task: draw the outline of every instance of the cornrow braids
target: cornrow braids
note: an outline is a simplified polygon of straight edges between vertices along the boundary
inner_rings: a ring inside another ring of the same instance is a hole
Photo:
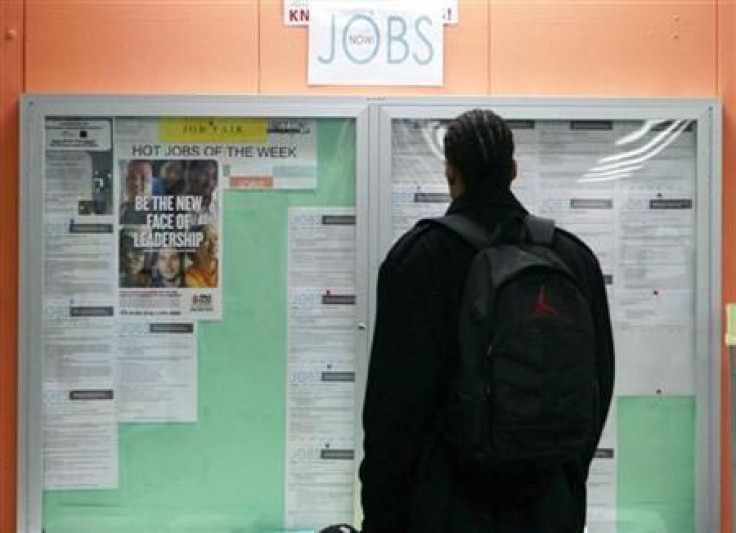
[[[512,173],[514,146],[513,135],[510,128],[502,118],[489,109],[473,109],[460,115],[449,123],[444,140],[445,159],[458,169],[462,175],[468,190],[483,189],[509,189],[512,178]]]

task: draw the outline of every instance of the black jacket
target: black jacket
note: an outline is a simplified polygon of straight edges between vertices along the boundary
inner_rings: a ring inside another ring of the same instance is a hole
[[[516,476],[500,476],[480,488],[460,475],[442,438],[442,414],[452,362],[457,358],[457,319],[463,283],[475,250],[458,236],[439,226],[422,224],[405,234],[393,247],[379,270],[376,318],[363,415],[365,456],[360,468],[365,533],[472,532],[574,533],[583,531],[586,505],[586,480],[594,448],[575,461],[540,474],[531,481],[536,490],[534,498],[516,499],[518,488],[525,483]],[[560,230],[555,233],[553,248],[578,278],[593,308],[597,333],[599,382],[602,392],[600,420],[605,421],[612,395],[614,366],[613,343],[604,281],[597,259],[587,246],[570,233]],[[490,231],[503,219],[520,218],[526,211],[510,192],[475,196],[466,195],[453,201],[447,213],[463,213],[485,224]]]

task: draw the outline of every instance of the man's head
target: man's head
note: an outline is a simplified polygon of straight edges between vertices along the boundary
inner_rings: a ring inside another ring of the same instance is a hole
[[[136,248],[133,237],[128,234],[121,235],[120,254],[121,270],[128,273],[130,275],[135,275],[142,271],[145,263],[145,258],[143,250]]]
[[[151,190],[151,183],[153,172],[151,161],[139,160],[133,160],[128,164],[126,176],[126,192],[129,199],[139,196],[149,195]]]
[[[455,198],[466,191],[472,194],[478,191],[500,191],[509,189],[511,182],[516,177],[516,164],[514,158],[514,142],[511,130],[503,119],[488,109],[474,109],[460,115],[449,123],[444,140],[444,147],[446,163],[446,175],[452,197]]]
[[[176,249],[170,248],[164,248],[158,251],[155,264],[161,279],[162,285],[169,287],[175,287],[181,285],[182,267],[182,259],[181,254]]]
[[[160,176],[164,184],[166,194],[175,195],[183,194],[186,187],[186,183],[183,174],[183,162],[180,160],[169,160],[162,165],[160,171]]]
[[[195,161],[190,168],[189,173],[189,194],[200,195],[205,199],[205,205],[208,205],[211,198],[217,186],[217,165],[214,161],[206,160],[201,161]]]

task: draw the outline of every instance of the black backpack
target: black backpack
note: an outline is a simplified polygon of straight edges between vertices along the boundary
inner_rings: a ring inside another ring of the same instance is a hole
[[[555,229],[553,221],[531,216],[524,218],[522,234],[511,240],[503,237],[503,223],[493,235],[463,215],[449,215],[432,221],[461,236],[478,250],[468,271],[460,307],[459,324],[459,359],[452,379],[445,426],[446,436],[461,466],[476,471],[504,466],[544,465],[566,461],[590,450],[597,435],[599,395],[596,368],[595,333],[591,309],[576,278],[551,247]]]

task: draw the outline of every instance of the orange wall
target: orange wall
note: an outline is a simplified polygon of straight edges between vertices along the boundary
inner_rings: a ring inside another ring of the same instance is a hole
[[[70,0],[2,0],[1,28],[17,27],[16,39],[3,35],[0,73],[1,163],[3,183],[0,198],[0,238],[5,251],[0,258],[0,505],[0,533],[11,532],[15,526],[15,454],[17,339],[17,162],[17,96],[19,92],[146,93],[251,93],[274,94],[320,93],[518,96],[523,95],[721,97],[725,105],[724,148],[734,143],[736,88],[734,80],[733,3],[714,0],[642,0],[634,3],[615,0],[460,0],[460,26],[446,28],[445,81],[444,88],[310,87],[306,86],[306,29],[282,27],[281,0],[130,0],[117,2]],[[736,191],[730,178],[736,163],[730,150],[725,149],[723,187],[724,243],[736,238]],[[724,301],[736,301],[736,256],[728,245],[723,249]],[[731,495],[730,430],[724,422],[722,462],[724,494]],[[731,369],[724,350],[722,360],[724,421],[729,417],[727,381]],[[723,498],[723,532],[731,532],[731,496]]]
[[[4,242],[3,253],[0,257],[0,533],[13,531],[15,517],[16,456],[15,433],[16,422],[17,368],[17,266],[18,174],[18,115],[17,96],[23,87],[23,4],[4,1],[0,4],[0,95],[0,187],[0,242]]]

